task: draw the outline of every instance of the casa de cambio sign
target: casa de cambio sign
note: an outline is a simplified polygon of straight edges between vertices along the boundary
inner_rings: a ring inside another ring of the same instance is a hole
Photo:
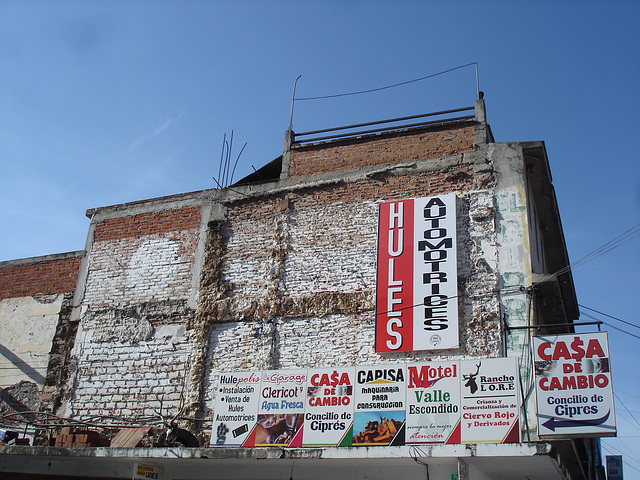
[[[385,202],[380,204],[379,211],[376,310],[376,341],[375,348],[377,352],[390,352],[451,349],[459,346],[458,323],[456,237],[456,197],[454,193],[436,196]]]
[[[538,432],[541,437],[568,436],[616,436],[616,427],[610,369],[608,340],[606,331],[594,333],[566,334],[554,336],[534,337],[535,373],[538,416]]]

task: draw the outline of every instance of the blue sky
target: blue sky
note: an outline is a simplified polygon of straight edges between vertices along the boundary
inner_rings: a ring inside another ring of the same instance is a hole
[[[246,141],[235,178],[243,176],[280,155],[288,122],[294,78],[301,75],[296,96],[303,97],[358,91],[407,81],[473,62],[479,65],[480,89],[485,92],[488,119],[497,141],[545,140],[571,261],[576,261],[640,223],[640,161],[637,144],[640,137],[640,1],[495,1],[491,2],[385,1],[64,1],[2,0],[0,10],[0,261],[83,249],[89,222],[83,213],[89,208],[215,187],[211,176],[217,175],[223,136],[234,131],[235,154]],[[300,131],[473,105],[476,87],[475,69],[469,66],[436,78],[373,94],[323,101],[296,102],[293,127]],[[639,237],[573,270],[580,304],[638,326]],[[629,333],[609,328],[620,438],[605,440],[605,454],[624,453],[626,478],[640,478],[640,387],[637,383],[640,343],[640,329],[584,309],[582,310]]]

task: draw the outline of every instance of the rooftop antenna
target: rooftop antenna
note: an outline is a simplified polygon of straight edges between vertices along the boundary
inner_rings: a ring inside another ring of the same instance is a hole
[[[221,156],[219,166],[218,177],[212,177],[219,189],[220,188],[225,188],[233,184],[233,179],[238,162],[247,144],[246,142],[240,151],[231,169],[231,163],[232,159],[231,155],[233,144],[233,130],[232,130],[229,141],[226,140],[226,132],[223,137]]]

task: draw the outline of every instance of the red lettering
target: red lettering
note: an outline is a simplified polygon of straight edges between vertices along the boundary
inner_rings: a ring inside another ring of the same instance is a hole
[[[599,342],[597,339],[591,339],[588,344],[585,356],[588,358],[595,356],[603,358],[606,357]]]

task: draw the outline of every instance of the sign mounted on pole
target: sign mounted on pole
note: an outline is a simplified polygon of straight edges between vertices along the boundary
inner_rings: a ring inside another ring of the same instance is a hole
[[[566,334],[554,336],[534,337],[534,352],[536,389],[538,416],[538,432],[540,437],[593,436],[616,436],[616,428],[607,336],[606,332]]]
[[[452,349],[459,346],[458,325],[456,232],[456,197],[454,193],[431,197],[393,201],[380,204],[379,213],[376,312],[376,352],[387,352]]]

